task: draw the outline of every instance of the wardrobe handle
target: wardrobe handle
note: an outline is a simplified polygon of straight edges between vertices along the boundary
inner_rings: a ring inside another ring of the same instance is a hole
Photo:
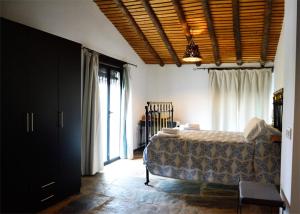
[[[64,126],[64,114],[65,113],[61,112],[61,128],[65,127]]]
[[[32,111],[31,116],[31,132],[34,132],[34,114]]]
[[[59,112],[59,124],[62,129],[64,126],[64,116],[63,112]]]
[[[28,111],[26,114],[26,132],[29,133],[29,129],[30,123],[29,125],[30,121],[28,120],[30,120],[29,116],[30,118]]]
[[[46,184],[42,186],[41,185],[41,189],[43,189],[52,185],[56,183],[57,182],[52,181],[52,182]]]
[[[44,202],[54,197],[56,195],[51,195],[45,198],[40,200],[40,202]]]

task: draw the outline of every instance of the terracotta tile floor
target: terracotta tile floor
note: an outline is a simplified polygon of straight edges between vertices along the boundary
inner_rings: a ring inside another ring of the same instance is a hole
[[[71,197],[41,212],[42,213],[81,213],[96,214],[100,213],[107,214],[155,214],[159,213],[166,214],[236,214],[236,196],[237,194],[236,187],[230,186],[207,184],[196,182],[190,182],[150,175],[150,186],[144,186],[145,174],[145,169],[141,157],[134,160],[119,160],[105,167],[105,171],[94,176],[82,177],[82,186],[80,194]],[[243,214],[260,214],[271,213],[268,207],[248,206],[243,206]]]

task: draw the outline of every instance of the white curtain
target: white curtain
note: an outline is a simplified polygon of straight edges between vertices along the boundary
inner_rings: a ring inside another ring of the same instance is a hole
[[[92,175],[102,170],[103,168],[103,162],[101,154],[101,143],[100,138],[101,134],[100,123],[100,108],[99,85],[99,78],[98,74],[99,68],[99,61],[98,54],[94,52],[91,52],[84,48],[83,53],[83,79],[84,77],[83,86],[83,103],[82,110],[83,108],[82,116],[83,120],[82,129],[82,145],[81,160],[82,175]]]
[[[210,70],[209,75],[211,99],[212,111],[212,129],[227,131],[242,131],[249,120],[255,116],[263,119],[271,123],[271,111],[270,107],[271,101],[272,75],[271,69],[241,69],[227,70]]]
[[[120,140],[121,144],[120,149],[120,157],[123,158],[133,159],[133,138],[132,117],[132,109],[131,94],[130,73],[133,68],[134,70],[134,67],[127,64],[124,67],[122,79],[122,83],[121,112],[121,131]]]
[[[210,70],[209,75],[212,103],[211,102],[212,110],[212,128],[216,130],[237,130],[238,113],[237,115],[238,107],[238,89],[239,85],[238,70],[228,70],[224,71],[216,70]]]
[[[271,109],[272,97],[272,73],[271,69],[258,69],[256,70],[242,70],[238,73],[240,73],[240,92],[239,100],[240,98],[239,105],[239,121],[238,121],[240,129],[238,130],[243,130],[245,126],[250,119],[255,116],[265,120],[267,123],[271,123],[272,113]]]

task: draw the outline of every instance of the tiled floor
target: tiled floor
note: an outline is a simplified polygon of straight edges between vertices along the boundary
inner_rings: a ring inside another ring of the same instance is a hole
[[[145,174],[145,169],[140,158],[133,160],[121,160],[113,163],[105,167],[105,171],[95,176],[82,177],[82,183],[81,194],[73,196],[41,212],[44,213],[85,213],[94,214],[98,213],[113,214],[144,214],[148,213],[177,214],[236,214],[237,191],[235,187],[230,186],[206,184],[195,182],[189,182],[166,178],[150,175],[150,186],[144,186]],[[244,206],[243,210],[243,214],[260,214],[268,213],[269,209],[255,206]]]

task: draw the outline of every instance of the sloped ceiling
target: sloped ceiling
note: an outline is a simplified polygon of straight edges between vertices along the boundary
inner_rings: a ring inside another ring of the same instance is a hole
[[[284,0],[149,0],[94,0],[99,8],[114,25],[146,64],[176,64],[179,66],[184,63],[182,60],[186,45],[191,37],[199,47],[202,58],[202,64],[207,64],[214,63],[218,65],[222,63],[236,63],[240,65],[246,62],[259,62],[262,64],[274,60],[283,20],[284,12]]]

